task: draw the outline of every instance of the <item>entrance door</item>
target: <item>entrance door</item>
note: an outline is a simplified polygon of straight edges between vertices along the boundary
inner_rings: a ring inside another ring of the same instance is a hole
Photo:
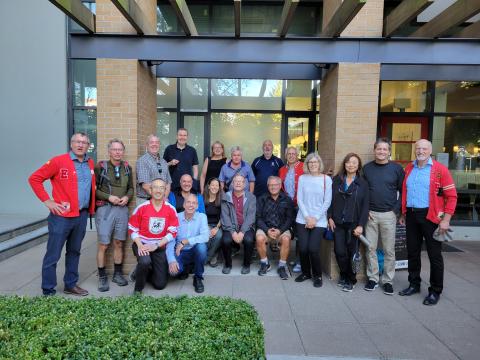
[[[313,151],[315,147],[315,123],[311,114],[305,114],[300,113],[296,114],[286,114],[286,125],[287,129],[286,133],[287,137],[286,140],[287,146],[293,146],[297,148],[298,153],[303,160],[309,152]]]
[[[427,140],[428,134],[428,117],[385,116],[381,118],[380,125],[380,136],[390,138],[392,142],[392,152],[391,156],[392,160],[399,163],[404,167],[411,161],[415,160],[415,142],[422,138]]]
[[[188,131],[188,144],[196,149],[199,163],[199,175],[201,172],[204,160],[204,138],[206,118],[206,114],[200,113],[186,113],[182,115],[182,125],[179,127],[185,127]]]

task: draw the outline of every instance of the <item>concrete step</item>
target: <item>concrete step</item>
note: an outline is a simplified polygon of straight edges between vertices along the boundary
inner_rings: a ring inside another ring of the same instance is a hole
[[[20,223],[17,219],[17,222],[10,228],[4,224],[3,229],[7,229],[0,233],[0,244],[5,241],[12,239],[19,236],[33,231],[46,226],[47,224],[47,219],[42,219],[38,220],[29,222],[25,221],[25,223]],[[9,220],[3,220],[4,222]]]
[[[28,249],[34,246],[44,242],[48,239],[48,226],[43,226],[33,230],[5,240],[0,242],[0,261],[4,260],[19,253]]]

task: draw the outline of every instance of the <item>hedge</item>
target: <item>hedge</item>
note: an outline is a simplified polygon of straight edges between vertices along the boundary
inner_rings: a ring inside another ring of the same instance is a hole
[[[227,298],[213,297],[147,297],[90,298],[82,300],[73,300],[60,297],[10,297],[0,296],[0,359],[39,359],[43,358],[60,359],[186,359],[265,359],[264,346],[264,332],[255,309],[245,301]]]

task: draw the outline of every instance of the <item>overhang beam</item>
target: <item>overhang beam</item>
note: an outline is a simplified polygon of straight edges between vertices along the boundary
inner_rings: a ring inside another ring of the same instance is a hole
[[[385,37],[389,37],[400,27],[414,18],[434,2],[431,0],[404,0],[385,18],[384,23],[384,28],[383,32]]]
[[[118,9],[131,25],[135,28],[136,32],[140,35],[147,34],[152,34],[152,31],[149,31],[149,28],[146,16],[145,15],[135,0],[110,0]]]
[[[285,0],[281,16],[281,18],[279,26],[277,33],[277,35],[281,37],[285,37],[292,22],[295,11],[299,2],[299,0]]]
[[[48,0],[53,4],[84,29],[91,34],[95,33],[95,16],[88,8],[84,6],[81,0]]]
[[[339,6],[333,15],[330,21],[327,25],[322,32],[322,35],[328,37],[338,37],[348,25],[351,21],[366,3],[366,0],[344,0]]]
[[[199,36],[194,22],[190,12],[187,4],[185,0],[169,0],[170,3],[176,14],[177,18],[181,25],[184,31],[187,36]]]
[[[414,32],[410,37],[415,37],[436,38],[441,37],[454,27],[459,25],[480,12],[480,0],[458,0],[434,18]]]
[[[478,21],[468,26],[462,30],[453,35],[452,37],[457,38],[480,38],[480,21]]]
[[[241,0],[234,0],[234,15],[235,33],[235,37],[240,37],[241,31]]]

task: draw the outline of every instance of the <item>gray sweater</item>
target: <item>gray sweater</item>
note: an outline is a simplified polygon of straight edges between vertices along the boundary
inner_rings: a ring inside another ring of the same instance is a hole
[[[254,227],[256,215],[256,200],[255,196],[248,191],[244,192],[243,209],[243,214],[244,220],[242,225],[240,229],[239,228],[236,214],[232,198],[232,192],[230,191],[223,195],[221,203],[221,218],[222,230],[232,232],[239,231],[244,233]]]

